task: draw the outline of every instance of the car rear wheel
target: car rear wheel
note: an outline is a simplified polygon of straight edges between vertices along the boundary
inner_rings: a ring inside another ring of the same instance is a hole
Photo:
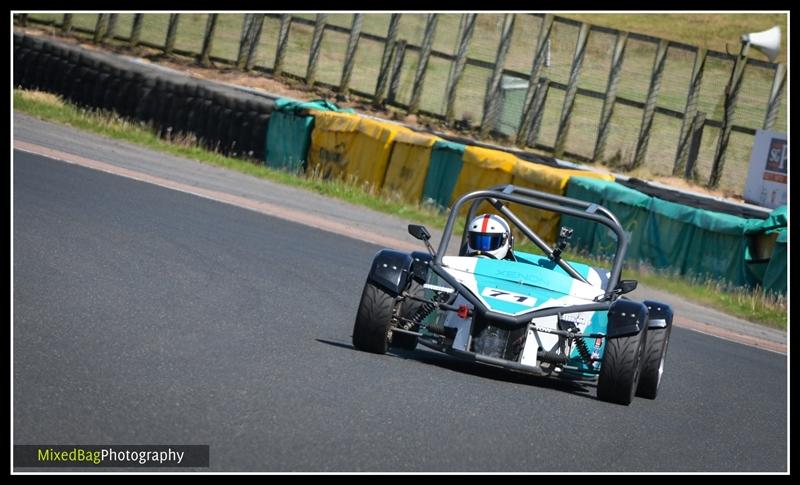
[[[649,329],[644,351],[640,378],[636,394],[637,396],[649,399],[656,399],[663,371],[669,340],[671,325],[664,328],[657,328]]]
[[[376,286],[368,282],[364,288],[357,313],[353,331],[353,345],[357,349],[380,354],[385,354],[388,349],[392,316],[395,304],[395,298]]]
[[[632,402],[640,376],[642,365],[642,356],[647,337],[647,327],[635,335],[611,338],[607,341],[597,387],[597,395],[598,399],[619,404],[628,405]]]

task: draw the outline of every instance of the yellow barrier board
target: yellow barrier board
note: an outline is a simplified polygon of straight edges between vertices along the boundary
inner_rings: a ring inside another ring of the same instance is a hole
[[[315,126],[313,130],[308,165],[310,171],[319,173],[324,178],[343,178],[367,184],[374,190],[382,188],[394,138],[400,133],[412,131],[404,127],[347,113],[327,112],[314,112]]]
[[[610,174],[593,172],[580,170],[556,168],[525,161],[521,161],[515,168],[511,184],[523,187],[564,196],[570,176],[588,177],[603,180],[613,181],[614,177]],[[515,213],[533,230],[548,243],[553,244],[558,236],[560,221],[560,214],[526,207],[512,207]]]
[[[419,202],[422,196],[431,156],[433,146],[440,138],[436,136],[411,132],[401,132],[395,137],[386,173],[383,190],[393,196],[398,196],[404,200],[414,203]]]
[[[318,173],[325,178],[345,178],[367,184],[375,190],[383,188],[390,193],[399,194],[403,199],[413,202],[420,201],[433,147],[439,137],[417,133],[405,127],[349,113],[314,111],[315,126],[312,132],[308,163],[309,171]],[[574,175],[613,181],[613,176],[609,174],[550,167],[521,160],[512,154],[497,150],[468,145],[464,151],[463,160],[464,164],[453,191],[451,202],[469,192],[503,184],[512,184],[563,196],[570,177]],[[512,210],[533,230],[551,244],[556,240],[560,219],[559,214],[511,205]],[[482,204],[479,211],[489,210],[488,204]]]
[[[484,189],[497,185],[510,183],[516,166],[520,162],[518,158],[511,154],[496,150],[473,146],[467,146],[464,151],[463,160],[464,164],[453,191],[451,203],[465,194],[472,191]]]
[[[358,127],[361,117],[355,114],[347,113],[319,111],[313,111],[315,123],[311,136],[311,144],[308,154],[308,173],[316,173],[326,179],[333,178],[342,178],[345,172],[345,168],[351,157],[350,152],[358,133]]]

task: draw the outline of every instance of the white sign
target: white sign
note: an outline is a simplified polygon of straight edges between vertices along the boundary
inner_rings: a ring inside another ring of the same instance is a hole
[[[745,201],[766,207],[771,208],[787,204],[788,160],[787,134],[761,130],[757,130],[755,141],[752,148],[749,169],[744,192]]]

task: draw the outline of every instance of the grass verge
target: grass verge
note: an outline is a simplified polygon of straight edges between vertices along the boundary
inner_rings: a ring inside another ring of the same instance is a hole
[[[43,120],[61,123],[77,128],[175,155],[234,170],[257,177],[309,190],[385,213],[413,220],[431,227],[443,228],[447,216],[434,209],[403,202],[399,197],[377,192],[367,187],[344,181],[323,180],[315,176],[308,177],[271,169],[253,162],[229,157],[201,148],[190,138],[166,140],[159,137],[150,126],[125,120],[113,113],[81,109],[52,94],[14,89],[14,109]],[[785,330],[787,325],[787,302],[785,297],[770,295],[760,289],[750,290],[729,287],[722,283],[713,281],[702,282],[665,274],[642,268],[625,268],[625,278],[638,280],[644,284],[717,309],[740,318]],[[566,258],[595,266],[605,266],[605,262],[575,254],[565,253]]]

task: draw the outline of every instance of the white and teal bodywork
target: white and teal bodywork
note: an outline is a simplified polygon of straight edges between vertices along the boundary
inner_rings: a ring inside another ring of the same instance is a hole
[[[477,257],[445,256],[442,261],[442,268],[466,288],[489,310],[512,316],[518,316],[536,310],[590,304],[605,293],[609,272],[578,263],[568,263],[587,280],[588,284],[570,276],[560,267],[546,257],[515,251],[517,261],[499,260]],[[529,327],[525,345],[519,362],[524,365],[537,366],[537,349],[552,350],[558,345],[559,337],[553,334],[536,331]],[[563,315],[561,319],[573,321],[584,334],[605,333],[607,325],[607,313],[603,311],[588,311]],[[453,349],[468,351],[471,322],[449,312],[442,315],[446,327],[454,327],[458,330],[453,343]],[[570,350],[570,360],[566,367],[578,372],[596,373],[598,367],[588,365],[580,359],[576,347]],[[533,319],[532,324],[540,328],[558,329],[558,316],[547,316]],[[585,340],[590,351],[602,357],[603,339],[590,339]],[[467,301],[459,295],[456,306]],[[442,283],[435,275],[430,284]]]

